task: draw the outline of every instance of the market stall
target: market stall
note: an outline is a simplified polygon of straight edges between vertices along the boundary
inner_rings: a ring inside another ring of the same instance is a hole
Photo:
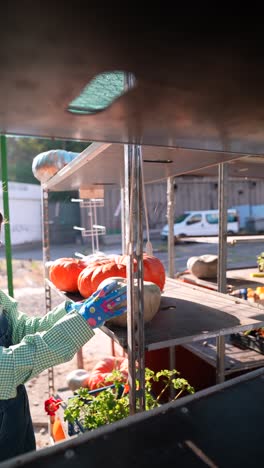
[[[182,34],[168,28],[167,15],[153,15],[152,21],[144,21],[135,28],[133,15],[123,15],[121,40],[119,31],[112,28],[116,13],[114,8],[104,18],[106,23],[95,21],[87,28],[87,18],[82,8],[73,10],[65,4],[58,18],[45,8],[41,9],[41,27],[39,27],[39,12],[31,8],[26,18],[23,5],[18,4],[12,12],[3,12],[4,21],[1,30],[2,39],[0,43],[2,70],[0,81],[0,97],[1,107],[0,132],[8,134],[31,135],[78,139],[87,141],[118,142],[123,160],[123,144],[127,144],[124,164],[108,165],[111,155],[98,164],[99,142],[93,155],[89,149],[54,177],[54,181],[44,187],[43,198],[44,214],[47,207],[48,189],[80,188],[86,167],[89,172],[84,184],[108,183],[114,167],[115,183],[122,181],[126,192],[124,216],[126,220],[125,241],[129,244],[128,323],[128,345],[130,356],[131,408],[135,413],[135,359],[139,360],[141,391],[143,381],[145,337],[142,319],[142,296],[138,294],[139,314],[136,319],[137,333],[134,327],[133,317],[132,256],[136,252],[138,263],[142,264],[142,196],[143,180],[158,180],[203,167],[220,164],[224,180],[225,162],[244,156],[263,154],[264,148],[263,115],[263,53],[257,35],[251,35],[252,55],[244,53],[237,34],[227,34],[222,39],[206,33],[198,39],[196,33]],[[74,111],[71,104],[80,94],[88,83],[98,74],[119,69],[131,72],[136,78],[136,86],[127,90],[102,113],[92,112],[87,102]],[[235,327],[262,326],[262,311],[240,301],[235,302],[223,293],[225,282],[224,272],[225,254],[224,236],[221,236],[220,291],[213,296],[221,311],[223,300],[227,311],[244,308],[243,317],[231,317],[227,330]],[[85,464],[91,455],[89,442],[106,441],[108,432],[116,437],[115,429],[110,427],[100,432],[94,433],[50,449],[48,454],[58,466],[73,462],[84,463],[78,456],[80,446],[86,453]],[[147,447],[150,454],[155,443],[164,462],[167,455],[176,454],[172,447],[181,448],[181,440],[190,440],[190,433],[179,423],[180,439],[160,445],[160,439],[151,434]],[[245,385],[239,382],[237,386],[230,384],[230,410],[217,415],[217,422],[230,429],[230,435],[221,429],[222,438],[233,441],[234,428],[223,414],[234,415],[238,399],[236,390],[243,392]],[[166,146],[166,161],[161,160],[153,148],[149,163],[143,164],[145,149],[138,145]],[[214,453],[204,456],[199,449],[199,456],[191,459],[188,466],[213,463]],[[241,467],[245,459],[241,446],[248,448],[242,433],[238,435],[234,450],[235,456],[240,453]],[[260,392],[261,375],[249,376],[245,386],[256,384],[255,413]],[[137,428],[142,418],[151,423],[153,415],[132,415],[133,434],[140,435]],[[196,333],[222,336],[226,329],[219,324],[209,331],[203,328]],[[175,419],[172,408],[164,408],[165,433]],[[198,303],[203,310],[199,288],[193,290],[192,303]],[[180,295],[175,298],[187,304],[184,296],[185,286],[174,284]],[[44,225],[44,261],[48,256],[48,231]],[[195,428],[200,438],[205,433],[197,416]],[[136,448],[129,445],[127,465],[135,463],[131,453]],[[46,453],[33,455],[35,465],[45,459]],[[222,451],[222,440],[217,432],[216,452]],[[251,447],[261,448],[259,431]],[[178,403],[179,412],[189,414],[183,403]],[[21,460],[21,466],[32,462],[30,455]],[[245,400],[248,417],[253,405]],[[222,192],[222,212],[225,217],[224,192]],[[142,284],[141,266],[137,278],[138,284]],[[168,289],[169,298],[173,297],[174,285]],[[124,168],[124,179],[121,179],[120,167]],[[95,18],[102,12],[95,7]],[[141,394],[140,410],[145,406]],[[45,292],[49,301],[49,284]],[[66,175],[72,176],[72,185]],[[132,194],[134,210],[131,212]],[[134,236],[132,226],[137,226]],[[184,340],[189,338],[187,329]],[[139,459],[140,451],[134,451]],[[225,400],[225,393],[219,393]]]
[[[3,468],[14,468],[18,466],[32,468],[56,464],[57,467],[87,466],[88,460],[91,467],[105,466],[111,459],[118,468],[125,465],[130,467],[137,466],[143,468],[148,465],[160,467],[164,464],[191,467],[246,466],[258,466],[262,457],[262,425],[263,405],[256,404],[262,400],[263,388],[263,369],[261,369],[197,393],[195,396],[187,397],[148,413],[142,413],[118,422],[112,427],[108,425],[96,431],[88,433],[74,439],[58,444],[50,449],[42,450],[37,458],[33,452],[20,459],[14,459],[2,464]]]

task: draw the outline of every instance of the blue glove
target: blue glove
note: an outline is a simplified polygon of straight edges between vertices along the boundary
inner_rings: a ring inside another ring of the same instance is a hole
[[[119,288],[115,280],[108,285],[92,294],[90,297],[83,301],[79,302],[68,302],[65,306],[67,312],[70,312],[74,310],[81,314],[91,327],[92,328],[100,327],[103,323],[113,317],[121,315],[127,311],[126,300],[127,302],[127,290],[126,286]]]

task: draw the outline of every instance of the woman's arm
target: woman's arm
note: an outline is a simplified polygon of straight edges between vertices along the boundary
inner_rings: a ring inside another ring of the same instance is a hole
[[[66,315],[65,302],[64,302],[56,307],[50,312],[42,317],[31,317],[23,313],[18,311],[17,301],[0,290],[0,307],[4,312],[9,324],[10,328],[12,331],[12,344],[17,344],[27,335],[49,330],[56,322]]]
[[[126,287],[117,288],[117,282],[113,281],[81,303],[64,303],[42,318],[31,318],[18,312],[16,301],[0,291],[0,306],[7,319],[12,332],[12,345],[7,348],[0,346],[0,399],[8,399],[16,396],[16,389],[18,385],[24,383],[44,370],[48,368],[71,359],[74,355],[94,334],[92,328],[99,327],[108,319],[126,312]]]
[[[46,369],[72,359],[75,354],[94,334],[94,333],[83,317],[75,311],[69,313],[64,317],[60,319],[46,332],[38,332],[34,335],[30,334],[24,337],[21,342],[8,348],[0,347],[0,399],[9,399],[16,396],[16,389],[18,385],[24,383]]]

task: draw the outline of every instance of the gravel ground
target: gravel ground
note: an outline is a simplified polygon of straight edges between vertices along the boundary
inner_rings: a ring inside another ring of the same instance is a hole
[[[14,288],[14,296],[19,305],[19,310],[31,316],[41,316],[45,314],[45,296],[43,282],[42,262],[18,261],[13,261]],[[26,383],[28,393],[32,418],[34,426],[38,450],[50,444],[50,440],[48,426],[48,417],[44,410],[44,402],[48,397],[48,371],[46,370],[31,380]],[[99,330],[97,330],[94,337],[82,348],[84,364],[84,368],[89,371],[100,358],[111,355],[111,342],[109,338]],[[55,393],[60,393],[68,389],[66,379],[68,373],[77,368],[77,357],[75,356],[71,361],[54,367],[54,379]],[[7,292],[6,278],[2,262],[0,262],[0,288]],[[63,300],[56,292],[52,292],[52,307],[54,307]]]

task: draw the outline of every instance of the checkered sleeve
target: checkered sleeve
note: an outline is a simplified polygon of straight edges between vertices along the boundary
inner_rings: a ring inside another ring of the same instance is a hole
[[[65,301],[60,304],[47,314],[41,317],[29,316],[19,311],[17,301],[0,290],[0,305],[2,309],[6,311],[6,316],[12,330],[12,344],[18,344],[22,339],[26,335],[49,330],[59,319],[66,315],[65,305]]]
[[[8,348],[0,347],[0,399],[8,399],[16,396],[16,389],[18,385],[24,383],[46,369],[72,359],[75,354],[94,334],[93,330],[91,329],[82,316],[75,312],[70,312],[51,325],[47,331],[37,331],[36,333],[26,334],[19,343]],[[10,310],[7,305],[2,303],[8,318]],[[7,298],[11,301],[11,307],[16,308],[15,302],[11,298]],[[15,323],[15,318],[12,316],[12,323]],[[13,308],[11,313],[15,314]]]

